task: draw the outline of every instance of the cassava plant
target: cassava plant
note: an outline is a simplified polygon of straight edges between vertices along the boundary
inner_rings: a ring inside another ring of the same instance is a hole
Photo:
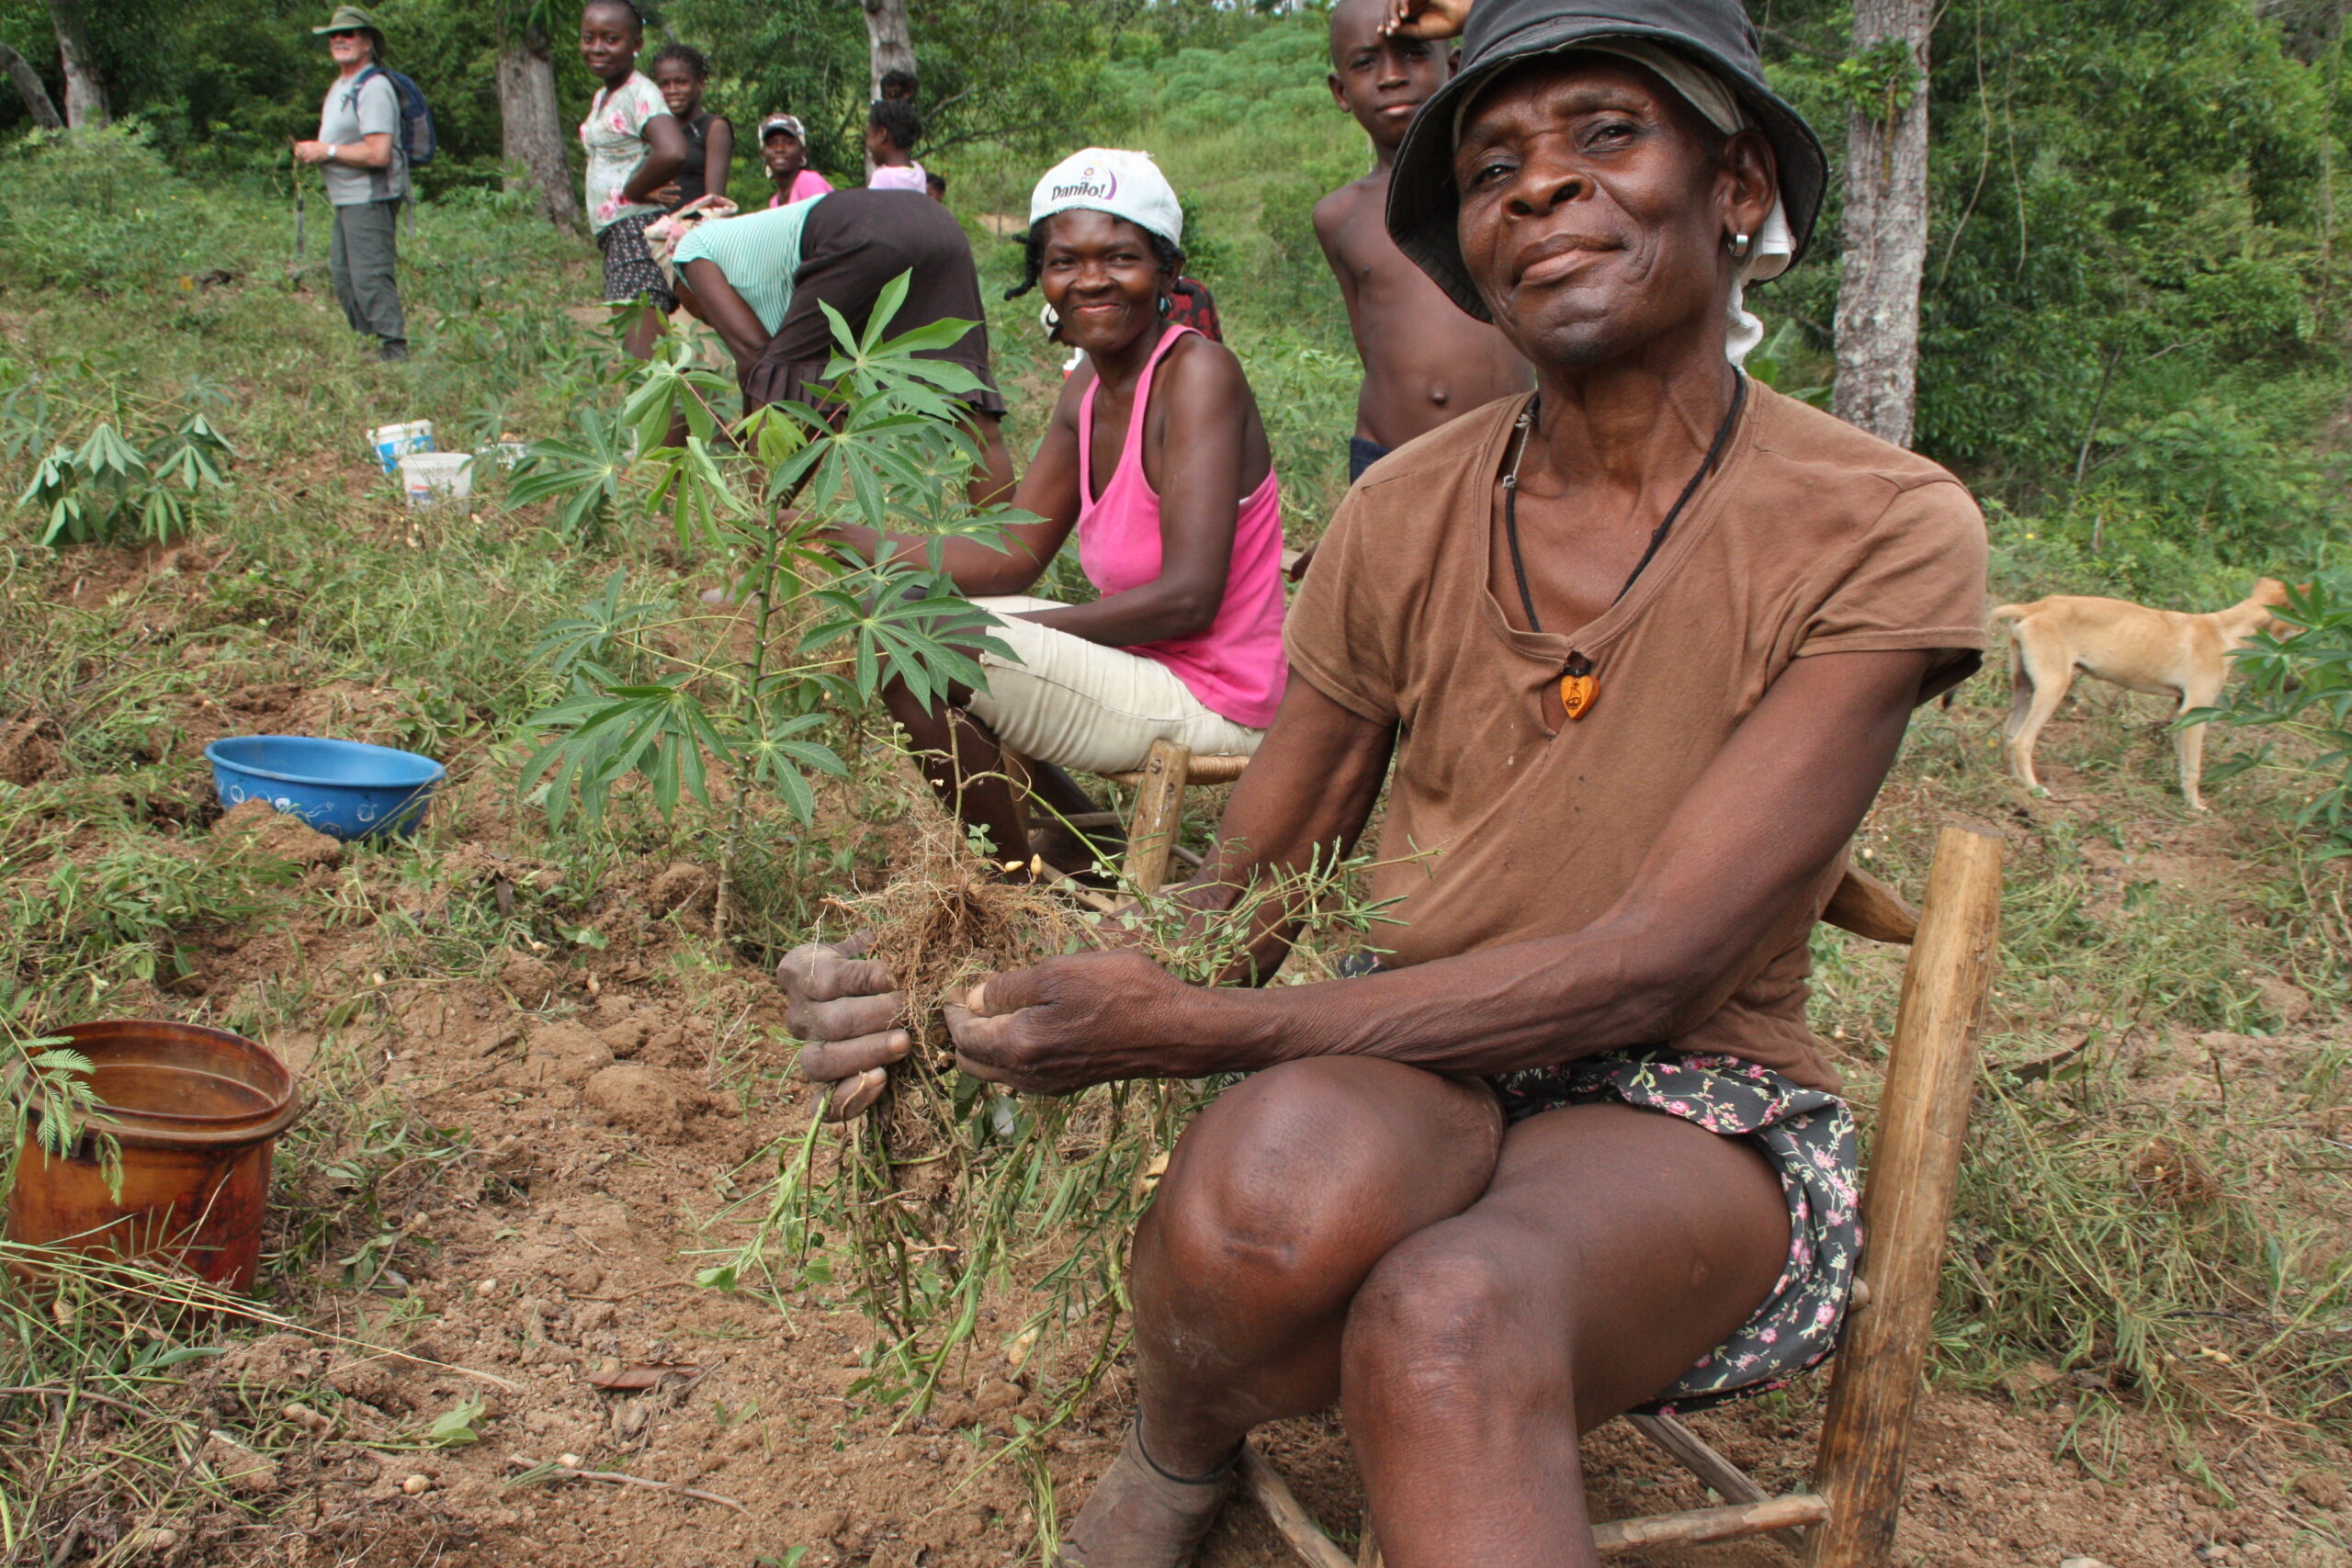
[[[40,543],[51,547],[131,537],[164,542],[188,530],[192,500],[204,490],[223,488],[234,450],[197,402],[209,400],[213,389],[198,386],[184,400],[144,398],[112,388],[103,404],[82,404],[64,398],[40,378],[27,378],[0,400],[0,456],[48,448],[16,502],[40,517]]]
[[[976,652],[1004,648],[985,633],[989,617],[956,592],[939,558],[947,536],[996,537],[1007,508],[974,509],[965,484],[983,456],[956,399],[979,385],[968,368],[922,354],[956,344],[973,323],[944,320],[890,338],[885,334],[909,288],[905,274],[886,287],[862,335],[826,306],[837,344],[818,402],[767,406],[729,424],[712,404],[728,388],[678,339],[636,374],[615,423],[586,422],[594,447],[538,444],[515,494],[557,502],[568,532],[584,532],[606,508],[667,515],[682,545],[737,563],[730,592],[754,610],[747,650],[727,651],[742,620],[734,611],[689,612],[630,591],[625,571],[615,572],[599,600],[552,629],[539,650],[569,690],[526,723],[544,738],[524,766],[522,783],[560,825],[572,801],[594,822],[622,782],[635,777],[666,820],[686,795],[708,805],[712,770],[725,773],[733,797],[721,869],[720,921],[753,790],[768,793],[804,825],[815,813],[814,776],[847,773],[827,730],[829,716],[868,712],[887,681],[899,680],[927,703],[954,682],[985,687]],[[864,558],[835,541],[832,525],[849,521],[931,537],[925,559]],[[644,455],[631,462],[617,448],[632,434]]]
[[[2232,655],[2238,679],[2217,706],[2191,710],[2176,722],[2180,726],[2207,722],[2256,728],[2266,737],[2256,750],[2204,770],[2209,784],[2255,768],[2290,774],[2305,796],[2296,820],[2324,834],[2326,857],[2352,853],[2352,604],[2323,581],[2299,588],[2289,586],[2289,601],[2272,613],[2293,630],[2282,637],[2261,631]],[[2291,738],[2301,743],[2291,752],[2282,752],[2275,738]]]

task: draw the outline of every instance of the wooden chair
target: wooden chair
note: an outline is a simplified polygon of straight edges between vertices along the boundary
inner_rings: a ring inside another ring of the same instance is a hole
[[[1103,775],[1112,782],[1136,790],[1136,804],[1126,824],[1127,842],[1122,869],[1126,881],[1144,892],[1155,892],[1165,883],[1171,860],[1181,860],[1197,868],[1201,858],[1182,846],[1179,839],[1185,789],[1192,784],[1220,784],[1238,781],[1250,761],[1247,755],[1195,755],[1180,744],[1161,739],[1153,743],[1142,769]],[[1117,811],[1098,811],[1061,818],[1068,826],[1080,831],[1121,826]],[[1006,752],[1009,769],[1025,776],[1032,764],[1016,754]]]
[[[1801,1552],[1808,1568],[1875,1568],[1888,1562],[1898,1516],[1905,1458],[1935,1305],[1951,1206],[1975,1077],[1978,1028],[1997,944],[2002,840],[1986,830],[1948,827],[1940,833],[1924,898],[1916,915],[1891,888],[1849,870],[1823,919],[1871,940],[1910,943],[1894,1037],[1890,1050],[1862,1203],[1866,1245],[1837,1358],[1810,1489],[1773,1497],[1674,1416],[1627,1416],[1636,1428],[1724,1500],[1716,1506],[1600,1523],[1594,1534],[1601,1553],[1770,1534]],[[1253,1450],[1245,1450],[1243,1483],[1300,1558],[1313,1568],[1374,1568],[1383,1562],[1368,1525],[1360,1556],[1351,1560],[1319,1528],[1272,1467]],[[1154,790],[1181,801],[1185,767],[1163,762],[1158,774],[1146,768],[1130,849],[1174,828],[1174,805],[1154,806]]]

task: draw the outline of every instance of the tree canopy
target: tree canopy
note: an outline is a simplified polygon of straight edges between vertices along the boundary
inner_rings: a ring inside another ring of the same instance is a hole
[[[1917,444],[1996,499],[2056,513],[2054,524],[2155,552],[2199,537],[2243,553],[2324,534],[2344,510],[2328,464],[2344,399],[2346,271],[2336,237],[2335,183],[2346,136],[2345,0],[1960,0],[1939,12],[1933,43],[1930,228],[1923,299]],[[1340,333],[1306,211],[1358,158],[1324,97],[1320,10],[1168,0],[917,0],[912,20],[930,151],[1029,160],[1091,141],[1217,142],[1227,163],[1253,162],[1251,220],[1204,226],[1193,243],[1197,265],[1255,265],[1262,299]],[[330,68],[310,30],[325,10],[318,0],[116,0],[92,10],[93,43],[117,112],[143,121],[159,149],[185,170],[228,175],[283,168],[287,141],[310,130]],[[742,120],[786,107],[808,121],[819,165],[854,173],[866,93],[866,39],[857,0],[666,0],[648,34],[694,41],[713,59],[712,106]],[[501,147],[492,64],[526,0],[379,0],[394,61],[431,95],[446,150],[424,191],[496,182]],[[1838,148],[1848,110],[1875,91],[1868,62],[1849,59],[1850,10],[1838,0],[1754,0],[1772,77]],[[1812,262],[1756,295],[1799,379],[1825,380],[1838,274],[1835,184]],[[60,88],[44,0],[0,0],[0,34]],[[567,118],[584,106],[592,84],[557,26],[558,87]],[[0,103],[0,137],[30,129],[12,96]]]

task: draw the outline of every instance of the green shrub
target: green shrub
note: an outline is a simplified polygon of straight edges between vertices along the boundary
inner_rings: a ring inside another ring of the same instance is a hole
[[[138,122],[72,133],[34,133],[0,152],[0,290],[93,289],[110,295],[170,288],[192,291],[209,276],[250,270],[256,249],[235,205],[175,174]]]
[[[2218,707],[2192,710],[2181,723],[2213,722],[2261,729],[2267,737],[2290,738],[2301,743],[2292,755],[2282,754],[2275,739],[2266,739],[2258,750],[2206,770],[2209,784],[2256,767],[2278,768],[2301,776],[2308,786],[2297,820],[2326,835],[2325,856],[2352,855],[2352,602],[2323,581],[2290,590],[2289,604],[2276,611],[2278,618],[2297,629],[2283,638],[2264,632],[2233,655],[2240,678]]]

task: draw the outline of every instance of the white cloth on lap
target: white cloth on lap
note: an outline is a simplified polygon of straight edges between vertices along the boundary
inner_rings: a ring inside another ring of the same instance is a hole
[[[1206,707],[1170,669],[1153,660],[1018,617],[1022,613],[1063,607],[1054,601],[1022,595],[975,599],[1000,622],[992,634],[1012,648],[1017,659],[983,653],[989,690],[973,693],[967,710],[1006,745],[1026,757],[1098,774],[1140,769],[1153,741],[1165,739],[1185,746],[1197,755],[1252,755],[1265,732],[1238,725]]]

